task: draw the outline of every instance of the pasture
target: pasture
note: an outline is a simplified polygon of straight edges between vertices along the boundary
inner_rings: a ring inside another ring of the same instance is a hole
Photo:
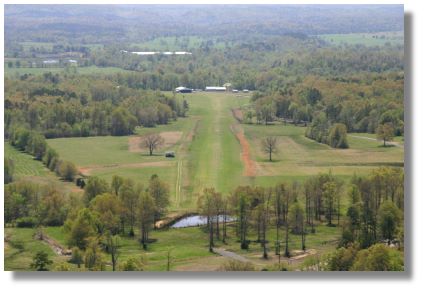
[[[403,32],[401,31],[395,31],[391,32],[367,33],[359,33],[337,34],[326,34],[318,35],[318,37],[334,45],[338,45],[345,44],[354,45],[358,44],[368,46],[382,46],[388,43],[392,45],[403,45],[404,41]]]
[[[23,67],[15,68],[17,67],[10,68],[6,66],[4,68],[5,76],[20,76],[25,74],[40,75],[50,72],[54,74],[67,73],[66,68],[58,67],[33,68],[27,67]],[[86,67],[72,67],[69,72],[70,74],[93,75],[108,75],[118,73],[129,72],[123,69],[115,67],[106,67],[88,66]],[[75,68],[75,72],[73,71]]]

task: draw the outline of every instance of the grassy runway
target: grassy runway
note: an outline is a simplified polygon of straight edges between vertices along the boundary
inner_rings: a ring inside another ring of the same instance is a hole
[[[56,149],[64,159],[73,161],[80,169],[88,171],[90,175],[97,175],[110,181],[114,174],[135,179],[146,185],[151,175],[157,174],[170,185],[173,204],[171,208],[175,211],[195,210],[197,198],[205,187],[213,187],[226,194],[239,185],[253,185],[272,186],[283,181],[304,180],[311,175],[331,171],[335,175],[347,180],[354,174],[363,175],[380,166],[403,166],[403,147],[382,147],[381,142],[371,139],[376,136],[365,134],[353,134],[348,137],[350,149],[333,149],[326,145],[317,143],[304,136],[305,127],[299,126],[277,124],[271,125],[241,124],[233,117],[231,110],[249,102],[249,96],[242,94],[202,92],[184,95],[190,105],[189,116],[169,124],[150,128],[139,128],[136,133],[141,136],[153,132],[179,137],[159,150],[156,155],[148,156],[145,149],[130,151],[130,141],[132,137],[99,137],[54,139],[48,140],[49,145]],[[278,150],[271,163],[267,159],[267,155],[261,151],[260,141],[267,136],[276,136],[278,140]],[[255,177],[246,176],[243,160],[247,155],[255,168]],[[242,132],[249,149],[248,153],[243,152],[239,141],[241,137],[236,137],[237,131]],[[175,150],[176,159],[166,159],[162,153],[166,150]],[[357,138],[358,135],[370,138]]]

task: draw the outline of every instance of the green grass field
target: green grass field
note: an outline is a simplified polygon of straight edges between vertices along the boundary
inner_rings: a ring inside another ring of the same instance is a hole
[[[349,149],[335,149],[304,137],[305,127],[279,124],[269,125],[245,124],[239,125],[232,115],[231,108],[239,108],[249,101],[249,95],[238,96],[231,93],[218,93],[202,92],[185,95],[190,105],[189,118],[179,118],[176,122],[151,128],[137,128],[137,135],[141,136],[153,132],[164,134],[179,134],[180,138],[162,148],[153,156],[148,156],[145,148],[135,152],[130,150],[131,140],[137,136],[113,137],[109,136],[101,137],[55,139],[48,140],[49,145],[58,151],[61,157],[74,162],[82,171],[86,171],[91,175],[97,175],[109,181],[114,174],[135,179],[145,185],[152,174],[157,174],[169,184],[173,203],[170,209],[184,211],[195,210],[197,198],[205,187],[214,187],[219,191],[227,194],[239,185],[249,185],[272,186],[282,182],[303,181],[310,176],[330,171],[347,182],[353,174],[366,175],[376,168],[382,166],[403,166],[404,149],[400,138],[395,139],[399,146],[382,147],[382,142],[376,140],[374,135],[353,133],[348,135]],[[256,169],[254,177],[243,176],[245,165],[241,157],[241,146],[234,133],[234,127],[242,130],[250,147],[250,158]],[[267,136],[276,136],[278,140],[278,152],[273,157],[273,161],[269,162],[266,155],[261,150],[261,140]],[[167,150],[175,150],[176,158],[166,159],[162,153]]]
[[[334,45],[347,44],[353,45],[360,44],[368,46],[382,46],[389,42],[392,45],[403,45],[404,41],[403,32],[401,31],[399,32],[390,32],[368,33],[362,33],[340,34],[327,34],[319,35],[318,37]]]
[[[26,74],[39,75],[49,72],[56,74],[57,73],[65,73],[67,69],[58,67],[34,68],[24,67],[17,68],[15,67],[12,68],[4,67],[5,76],[18,76]],[[76,73],[83,75],[108,75],[117,73],[128,72],[128,71],[120,68],[114,67],[105,67],[89,66],[87,67],[76,67]]]
[[[37,176],[44,177],[49,175],[49,171],[41,162],[34,160],[33,156],[19,151],[7,142],[4,142],[4,149],[5,157],[13,160],[14,164],[14,176],[17,178],[28,176]]]
[[[35,229],[27,228],[5,228],[5,237],[4,260],[4,269],[7,271],[24,271],[31,270],[30,266],[33,257],[37,252],[42,251],[46,252],[55,265],[65,261],[64,257],[57,256],[49,246],[42,241],[34,239]]]

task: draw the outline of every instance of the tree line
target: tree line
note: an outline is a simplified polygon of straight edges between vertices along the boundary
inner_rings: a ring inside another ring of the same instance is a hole
[[[51,171],[55,172],[60,177],[66,181],[72,182],[78,173],[78,171],[74,163],[61,159],[56,151],[47,144],[46,139],[43,135],[36,131],[23,128],[18,128],[17,130],[13,131],[9,137],[10,144],[20,151],[23,151],[33,156],[36,160],[40,161]],[[12,182],[13,178],[13,160],[9,160],[5,159],[5,184]]]

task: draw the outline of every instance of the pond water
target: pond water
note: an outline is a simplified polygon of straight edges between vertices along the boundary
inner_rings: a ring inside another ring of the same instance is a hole
[[[207,218],[204,216],[196,215],[192,215],[194,216],[189,216],[181,219],[176,222],[172,225],[169,227],[174,228],[179,228],[197,226],[203,225],[207,224]],[[235,218],[233,217],[227,216],[227,222],[230,222],[235,220]],[[224,219],[224,216],[220,214],[219,219],[221,223]]]

